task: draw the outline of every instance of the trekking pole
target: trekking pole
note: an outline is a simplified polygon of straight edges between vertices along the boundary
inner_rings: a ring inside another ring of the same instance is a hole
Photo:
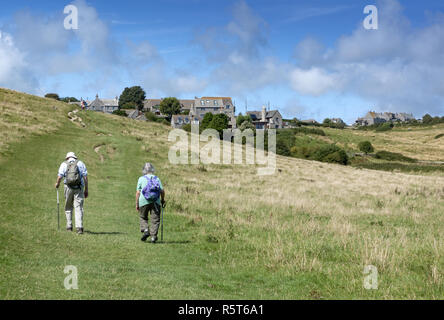
[[[60,230],[60,220],[59,205],[59,192],[57,188],[57,214],[58,226],[58,230]]]
[[[161,212],[161,242],[163,242],[163,221],[164,209],[166,204],[165,203],[161,205],[161,209],[162,207]]]

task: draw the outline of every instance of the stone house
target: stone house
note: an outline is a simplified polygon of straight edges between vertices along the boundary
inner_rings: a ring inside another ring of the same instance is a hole
[[[363,118],[359,118],[355,121],[355,125],[365,126],[384,123],[387,122],[406,122],[414,119],[413,114],[401,113],[396,113],[388,112],[378,113],[373,111],[369,111]]]
[[[163,99],[146,99],[145,101],[144,99],[144,104],[143,111],[149,111],[157,115],[162,115],[160,111],[160,104]],[[194,104],[195,100],[189,99],[178,99],[180,104],[181,108],[180,112],[183,113],[188,111],[189,112],[190,111]]]
[[[190,110],[189,115],[193,117],[198,120],[203,118],[206,113],[219,114],[226,114],[229,119],[229,127],[236,128],[235,107],[230,97],[203,97],[201,98],[195,97],[194,102]]]
[[[256,129],[281,129],[284,125],[282,117],[279,111],[275,110],[267,111],[265,106],[263,106],[261,111],[250,111],[246,113],[252,118],[252,122]]]
[[[111,113],[114,111],[119,109],[119,100],[117,96],[113,99],[100,99],[97,93],[96,98],[96,99],[90,102],[87,102],[87,106],[86,109],[89,110],[98,111],[107,113]]]
[[[171,118],[171,126],[174,128],[181,128],[186,124],[198,124],[200,121],[201,120],[193,116],[187,115],[182,115],[178,114],[180,115],[173,115]]]

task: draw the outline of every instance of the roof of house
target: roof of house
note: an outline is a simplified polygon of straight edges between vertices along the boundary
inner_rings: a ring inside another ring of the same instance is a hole
[[[96,99],[89,103],[88,104],[89,106],[94,107],[104,107],[102,106],[111,107],[118,107],[119,103],[119,100],[115,98],[113,99],[100,99],[97,94],[96,97]]]
[[[305,120],[301,120],[301,122],[306,123],[319,123],[314,119],[309,119]]]
[[[261,120],[262,118],[262,112],[260,111],[248,111],[247,114],[251,116],[252,120],[257,120],[255,119]],[[280,114],[278,110],[272,110],[266,112],[266,119],[272,118]]]
[[[214,100],[216,99],[229,100],[227,99],[231,100],[231,97],[202,97],[199,99],[210,99]]]

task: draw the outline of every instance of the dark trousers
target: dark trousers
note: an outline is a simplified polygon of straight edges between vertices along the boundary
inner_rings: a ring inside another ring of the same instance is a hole
[[[160,220],[161,208],[159,204],[155,203],[151,203],[151,204],[146,205],[139,208],[140,222],[140,229],[143,233],[144,232],[148,229],[151,237],[152,236],[157,237],[158,231],[160,224]],[[151,228],[149,229],[148,220],[148,214],[151,213]]]

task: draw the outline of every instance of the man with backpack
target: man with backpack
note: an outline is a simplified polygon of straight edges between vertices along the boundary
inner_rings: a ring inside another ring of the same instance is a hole
[[[75,221],[77,234],[83,234],[83,207],[84,199],[88,197],[88,185],[87,170],[85,165],[81,160],[80,162],[74,152],[67,153],[65,161],[59,166],[57,181],[55,185],[55,189],[59,187],[62,178],[64,178],[65,211],[67,222],[67,231],[72,231],[73,228],[72,223],[72,210],[75,209]]]
[[[151,235],[151,242],[154,243],[157,241],[157,236],[160,223],[161,207],[165,205],[165,191],[159,178],[154,175],[155,170],[153,165],[150,163],[145,163],[142,172],[143,176],[138,179],[136,195],[136,209],[139,213],[140,219],[140,229],[143,234],[141,240],[144,241]],[[151,213],[151,227],[149,230],[148,221],[148,213]]]

